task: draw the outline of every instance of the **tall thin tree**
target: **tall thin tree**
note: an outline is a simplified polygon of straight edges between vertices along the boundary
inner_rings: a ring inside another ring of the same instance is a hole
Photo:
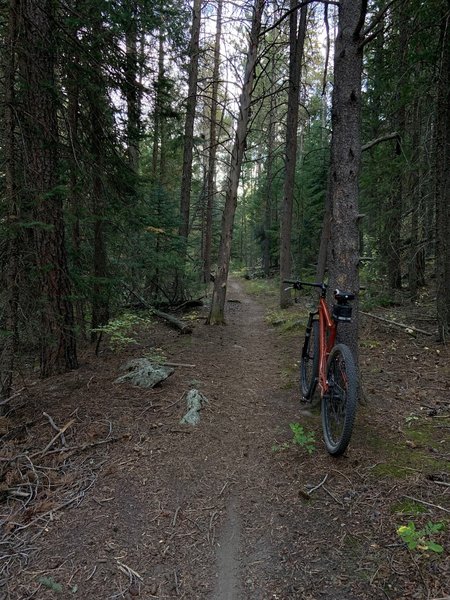
[[[199,57],[199,42],[201,18],[201,0],[194,0],[192,16],[192,23],[189,53],[189,62],[188,95],[186,105],[186,115],[184,135],[183,167],[182,174],[180,206],[180,222],[179,234],[185,243],[188,237],[189,229],[190,199],[191,194],[192,172],[194,124],[195,118],[197,98],[198,65]]]
[[[225,308],[226,292],[231,252],[232,234],[237,202],[237,194],[247,134],[256,64],[258,59],[258,52],[262,17],[265,5],[265,0],[255,0],[253,11],[249,44],[243,84],[239,105],[239,113],[227,182],[225,204],[222,220],[222,228],[218,259],[218,265],[214,285],[210,313],[207,321],[211,324],[223,324],[225,320]]]
[[[297,4],[297,0],[291,0],[290,5],[292,11],[290,15],[289,74],[288,108],[286,126],[285,172],[283,201],[281,212],[280,249],[280,307],[285,308],[291,304],[290,291],[286,290],[283,280],[291,276],[291,241],[293,202],[297,149],[297,137],[299,106],[299,94],[301,75],[301,70],[307,19],[307,5],[301,8],[299,21],[297,15],[297,11],[293,10]]]
[[[211,274],[211,257],[213,225],[213,210],[215,194],[215,181],[216,159],[218,140],[217,128],[218,122],[218,101],[219,79],[220,57],[220,48],[222,25],[222,14],[223,0],[217,0],[216,31],[214,49],[214,62],[212,78],[211,106],[210,119],[209,144],[206,189],[206,212],[203,254],[203,279],[204,283],[209,282]]]

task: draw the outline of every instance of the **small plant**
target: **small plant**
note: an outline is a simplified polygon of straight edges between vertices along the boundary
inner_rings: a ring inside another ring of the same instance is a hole
[[[290,428],[293,434],[293,440],[287,441],[280,445],[276,445],[272,446],[272,451],[276,452],[279,451],[287,450],[293,446],[296,445],[306,449],[310,455],[315,451],[315,436],[314,432],[309,431],[305,431],[303,427],[298,423],[291,423]]]
[[[410,414],[410,415],[405,417],[405,421],[406,425],[410,428],[413,423],[414,422],[419,420],[419,417],[415,416],[414,414]]]
[[[290,428],[293,434],[292,444],[294,444],[306,449],[310,455],[315,451],[315,436],[314,432],[306,430],[298,423],[291,423]]]
[[[279,445],[275,444],[272,446],[272,450],[273,452],[277,452],[285,450],[288,450],[291,446],[291,442],[287,441],[282,444]]]
[[[55,592],[60,593],[64,590],[61,584],[56,582],[52,577],[40,577],[39,580],[40,583],[47,588]]]
[[[145,327],[152,323],[151,322],[150,318],[143,318],[131,313],[125,313],[118,318],[113,320],[112,320],[106,325],[94,329],[91,331],[102,333],[109,336],[109,345],[113,351],[120,351],[130,344],[137,344],[135,338],[131,336],[136,326]]]
[[[442,553],[444,549],[441,545],[434,542],[430,537],[442,530],[444,527],[443,523],[433,523],[430,521],[423,529],[417,530],[414,522],[409,522],[408,525],[402,525],[397,529],[397,533],[410,550],[414,550],[431,551],[437,553]]]
[[[167,356],[162,348],[152,348],[150,352],[146,355],[146,358],[153,363],[161,365],[167,361]]]

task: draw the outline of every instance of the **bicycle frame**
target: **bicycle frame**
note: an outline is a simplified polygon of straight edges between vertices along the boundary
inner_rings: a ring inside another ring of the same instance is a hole
[[[321,395],[327,392],[328,388],[328,383],[326,375],[328,357],[336,341],[337,326],[331,317],[331,316],[323,294],[319,299],[319,304],[318,311],[314,314],[318,314],[319,328],[319,378],[318,382]]]
[[[350,322],[352,314],[351,302],[355,297],[354,293],[335,289],[334,294],[335,303],[329,309],[326,300],[328,286],[324,283],[313,283],[296,280],[282,280],[293,287],[288,289],[301,290],[304,285],[320,289],[319,303],[316,310],[310,312],[306,329],[300,364],[300,388],[303,402],[312,402],[315,390],[318,384],[320,390],[322,423],[325,445],[331,455],[338,456],[344,453],[350,441],[355,418],[358,396],[358,379],[356,365],[350,348],[344,343],[337,343],[337,329],[339,322]]]

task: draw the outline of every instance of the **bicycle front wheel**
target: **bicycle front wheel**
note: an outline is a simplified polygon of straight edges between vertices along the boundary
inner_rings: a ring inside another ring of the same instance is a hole
[[[349,444],[353,428],[356,413],[358,381],[354,358],[349,348],[343,344],[337,344],[331,351],[327,365],[328,392],[323,395],[322,402],[322,423],[325,443],[328,451],[331,455],[337,456],[343,454]]]
[[[306,400],[311,400],[316,387],[319,367],[319,321],[310,316],[306,330],[305,339],[302,351],[300,371],[301,387],[302,398]]]

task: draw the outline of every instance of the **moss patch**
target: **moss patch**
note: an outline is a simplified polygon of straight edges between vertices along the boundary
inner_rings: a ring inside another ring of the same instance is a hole
[[[397,513],[405,515],[412,515],[416,516],[423,513],[427,511],[425,506],[408,499],[403,500],[398,502],[393,505],[391,509],[393,513]]]
[[[405,478],[414,473],[432,474],[438,471],[450,472],[449,462],[442,459],[437,455],[430,454],[428,448],[433,445],[433,429],[428,424],[424,424],[423,428],[405,431],[406,440],[401,439],[395,440],[379,435],[376,431],[370,430],[363,433],[365,444],[379,457],[379,461],[371,470],[372,475],[379,477]],[[423,443],[426,447],[412,447],[407,444],[408,440],[415,443]]]

